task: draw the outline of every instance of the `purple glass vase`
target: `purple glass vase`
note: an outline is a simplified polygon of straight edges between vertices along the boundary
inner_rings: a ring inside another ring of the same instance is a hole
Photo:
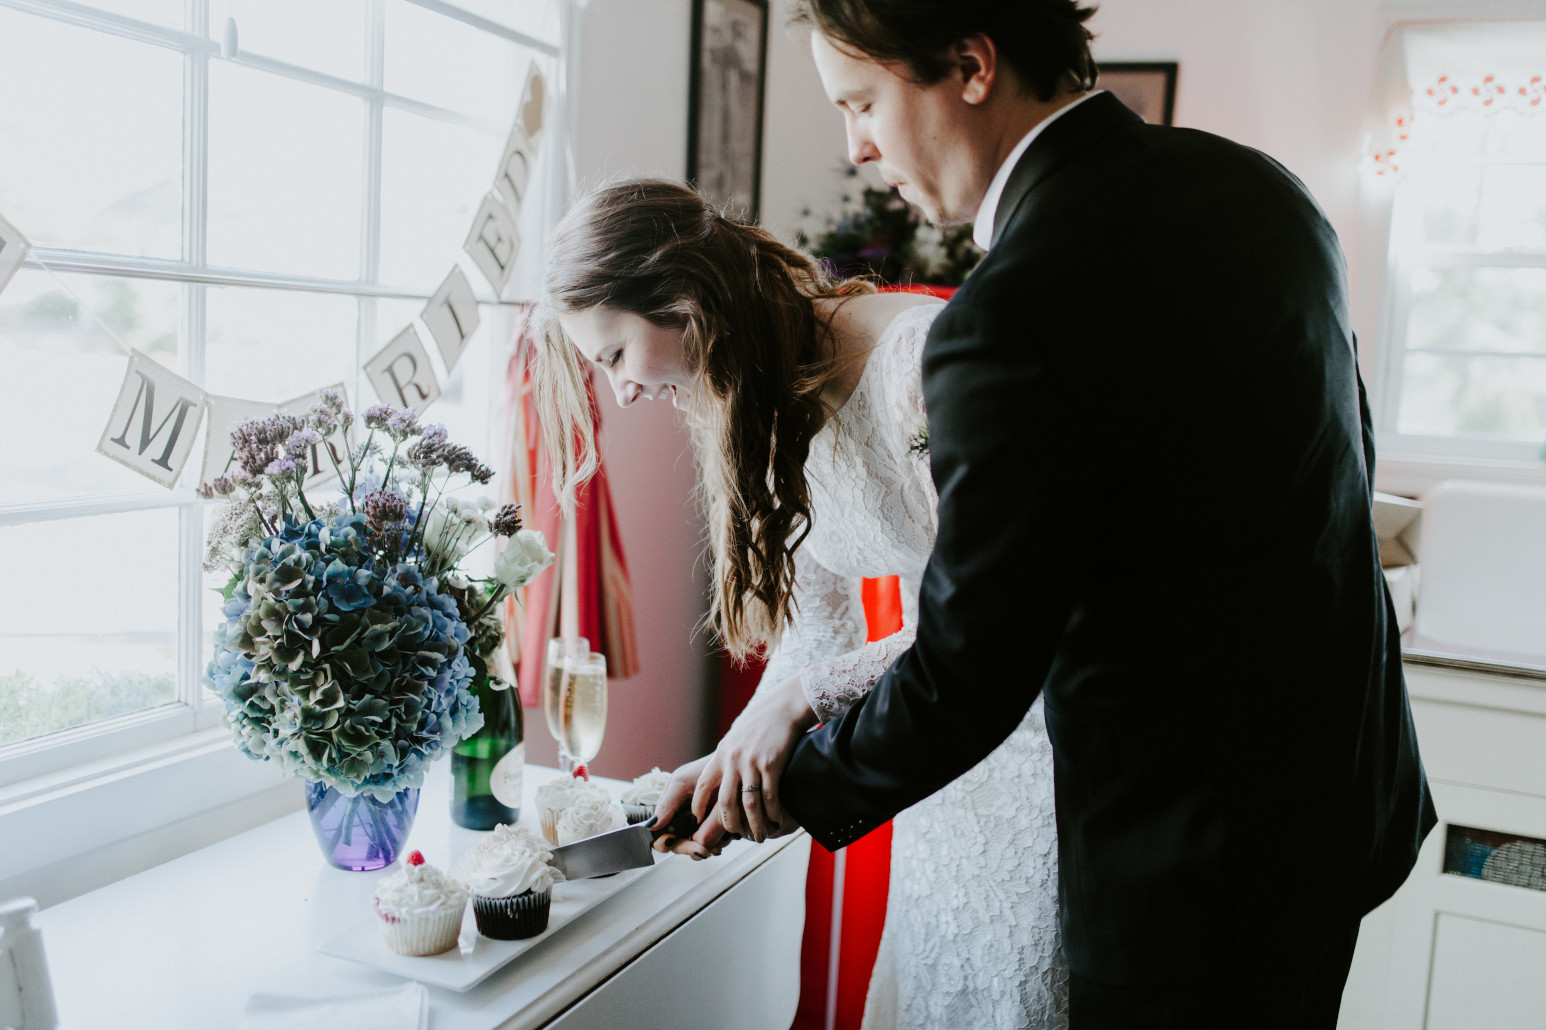
[[[307,807],[313,831],[327,861],[335,867],[355,871],[379,870],[395,861],[414,822],[419,796],[419,788],[404,788],[384,803],[366,795],[348,797],[319,781],[307,781],[306,786]]]

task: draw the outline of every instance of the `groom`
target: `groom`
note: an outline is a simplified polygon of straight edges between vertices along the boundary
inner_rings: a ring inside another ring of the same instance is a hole
[[[828,849],[845,846],[976,765],[1018,725],[1040,691],[1055,752],[1063,934],[1074,1027],[1333,1028],[1361,916],[1395,892],[1435,821],[1404,688],[1399,643],[1372,527],[1373,442],[1346,302],[1343,259],[1331,226],[1301,183],[1269,157],[1206,133],[1147,125],[1096,84],[1085,19],[1077,0],[799,0],[824,88],[845,119],[852,161],[871,165],[935,223],[971,221],[987,256],[932,326],[922,366],[940,533],[922,584],[917,641],[867,697],[802,742],[783,777],[783,805]]]

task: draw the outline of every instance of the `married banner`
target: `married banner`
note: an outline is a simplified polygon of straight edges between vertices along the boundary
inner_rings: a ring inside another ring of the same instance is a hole
[[[233,460],[229,431],[243,420],[277,412],[304,414],[319,398],[320,388],[278,405],[240,398],[212,395],[136,350],[131,350],[125,376],[96,450],[170,489],[177,483],[202,423],[206,428],[201,483],[225,471]],[[544,130],[547,88],[534,63],[528,70],[514,122],[492,181],[469,230],[463,248],[500,303],[521,244],[517,226]],[[382,403],[424,411],[443,394],[419,331],[410,322],[364,363],[362,370]],[[454,264],[418,316],[449,372],[457,364],[480,321],[476,293],[460,266]],[[0,216],[0,291],[4,288],[31,248],[28,240]],[[342,455],[321,453],[321,447],[312,447],[310,484],[331,478]]]

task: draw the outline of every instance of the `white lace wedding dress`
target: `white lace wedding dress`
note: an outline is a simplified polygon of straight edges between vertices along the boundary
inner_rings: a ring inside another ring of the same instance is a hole
[[[1048,1028],[1067,1027],[1067,977],[1059,942],[1052,755],[1039,698],[1015,732],[976,768],[894,819],[889,896],[885,926],[866,1005],[865,1030]],[[824,721],[836,717],[871,686],[914,639],[919,581],[934,542],[938,507],[924,449],[915,445],[923,425],[921,355],[928,327],[942,305],[924,304],[904,310],[886,328],[849,399],[813,441],[806,467],[812,498],[812,530],[796,554],[798,612],[770,658],[761,684],[771,686],[799,672],[812,707]],[[904,628],[892,636],[867,645],[860,578],[900,575]]]

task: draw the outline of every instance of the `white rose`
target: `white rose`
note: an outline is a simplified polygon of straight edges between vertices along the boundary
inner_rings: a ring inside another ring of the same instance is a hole
[[[527,584],[540,572],[553,563],[555,555],[546,547],[544,535],[540,531],[522,530],[507,541],[506,545],[494,561],[494,575],[508,589],[515,589]]]

